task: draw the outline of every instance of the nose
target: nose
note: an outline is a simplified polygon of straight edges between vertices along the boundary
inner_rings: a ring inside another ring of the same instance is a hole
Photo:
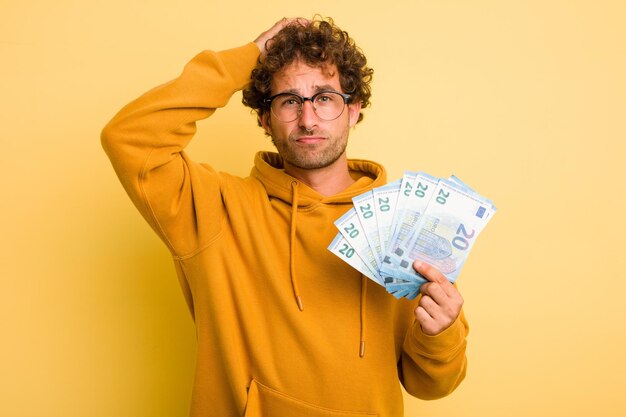
[[[310,100],[305,100],[302,105],[301,112],[299,118],[299,126],[309,131],[311,131],[317,124],[319,120],[314,108],[313,102]]]

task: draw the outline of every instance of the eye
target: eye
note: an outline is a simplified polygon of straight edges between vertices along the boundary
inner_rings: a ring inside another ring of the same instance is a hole
[[[299,97],[295,95],[283,95],[285,96],[281,96],[276,99],[277,103],[280,107],[298,107],[301,101]]]
[[[322,93],[315,97],[315,103],[322,105],[327,105],[337,101],[339,96],[335,93],[330,92],[326,93]]]

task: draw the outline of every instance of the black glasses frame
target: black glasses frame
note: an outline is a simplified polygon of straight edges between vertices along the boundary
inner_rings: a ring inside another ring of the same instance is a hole
[[[342,115],[346,105],[349,101],[352,95],[332,90],[323,90],[318,92],[310,97],[305,97],[300,95],[296,93],[288,92],[279,93],[263,100],[267,105],[271,112],[271,104],[273,100],[279,97],[284,96],[294,96],[300,98],[300,103],[299,110],[295,118],[291,120],[280,120],[286,122],[290,122],[297,119],[302,113],[302,109],[306,101],[310,101],[313,105],[314,112],[317,116],[317,111],[314,104],[317,97],[323,94],[332,93],[337,94],[343,98],[344,103],[344,107],[340,113],[336,117],[332,119],[324,119],[319,116],[321,120],[331,121],[336,119]]]

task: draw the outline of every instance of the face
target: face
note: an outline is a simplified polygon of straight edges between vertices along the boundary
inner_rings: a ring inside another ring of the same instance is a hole
[[[361,108],[360,103],[346,105],[342,114],[336,120],[326,121],[321,119],[315,114],[311,101],[305,101],[300,117],[291,122],[282,122],[276,119],[270,112],[266,112],[261,118],[261,123],[284,160],[285,168],[314,169],[324,168],[346,158],[345,153],[350,128],[355,125]],[[299,61],[295,61],[274,75],[271,84],[271,95],[286,92],[293,92],[305,97],[309,97],[322,90],[331,90],[342,92],[340,85],[338,71],[334,65],[326,68],[311,67]]]

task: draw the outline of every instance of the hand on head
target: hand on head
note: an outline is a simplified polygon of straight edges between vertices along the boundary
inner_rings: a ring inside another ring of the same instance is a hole
[[[261,52],[261,56],[265,56],[266,50],[266,43],[278,33],[282,29],[286,26],[290,24],[295,22],[305,26],[311,22],[308,19],[299,17],[297,18],[283,18],[277,22],[270,28],[258,36],[254,41],[258,47]]]

